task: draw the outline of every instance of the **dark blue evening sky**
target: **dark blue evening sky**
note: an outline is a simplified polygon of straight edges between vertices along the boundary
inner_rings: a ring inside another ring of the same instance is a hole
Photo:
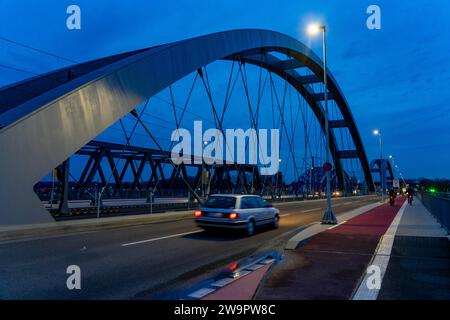
[[[303,30],[309,21],[320,20],[329,26],[328,48],[330,68],[346,96],[355,117],[369,157],[373,158],[378,156],[377,140],[371,133],[376,127],[383,131],[386,154],[394,155],[405,177],[450,177],[450,91],[448,87],[450,80],[450,1],[406,0],[302,0],[290,1],[278,0],[214,1],[210,0],[162,1],[143,0],[123,1],[99,0],[39,0],[0,0],[0,36],[51,52],[78,61],[85,61],[109,55],[223,30],[245,28],[259,28],[275,30],[295,37],[321,54],[321,42],[317,39],[309,39]],[[12,45],[0,40],[0,63],[38,73],[65,66],[68,62]],[[70,31],[65,27],[66,9],[69,4],[78,4],[82,11],[82,30]],[[368,30],[366,26],[366,8],[372,4],[380,5],[382,12],[382,30]],[[0,84],[5,85],[32,75],[26,73],[0,68]]]

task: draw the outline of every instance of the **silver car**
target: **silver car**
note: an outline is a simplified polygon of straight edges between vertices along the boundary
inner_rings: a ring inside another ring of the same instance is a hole
[[[195,210],[195,220],[197,225],[207,230],[216,228],[242,230],[249,236],[253,235],[256,227],[266,225],[272,226],[274,228],[278,228],[279,224],[279,210],[274,208],[259,196],[251,195],[242,195],[216,194],[208,197],[207,201],[203,203],[199,210]]]

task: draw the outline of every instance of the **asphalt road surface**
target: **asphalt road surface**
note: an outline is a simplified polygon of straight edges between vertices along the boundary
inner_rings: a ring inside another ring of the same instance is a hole
[[[209,234],[196,227],[193,218],[111,230],[106,230],[40,239],[0,243],[0,299],[152,299],[192,283],[234,261],[248,256],[258,250],[281,249],[295,229],[320,220],[326,206],[326,201],[307,201],[276,205],[280,210],[280,227],[276,230],[263,230],[249,238],[238,235],[224,234]],[[332,201],[336,215],[378,201],[374,197],[338,198]],[[69,265],[78,265],[81,270],[81,290],[68,290],[66,284],[69,275],[66,271]]]

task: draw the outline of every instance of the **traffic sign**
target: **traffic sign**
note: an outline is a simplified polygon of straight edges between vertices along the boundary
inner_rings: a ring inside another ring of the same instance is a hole
[[[393,187],[395,188],[399,188],[400,187],[400,183],[399,179],[394,179],[393,182]]]

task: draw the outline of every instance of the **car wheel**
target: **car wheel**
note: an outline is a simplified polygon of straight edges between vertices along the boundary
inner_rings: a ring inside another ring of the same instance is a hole
[[[249,237],[253,235],[255,230],[255,224],[253,220],[249,220],[246,225],[246,235],[249,236]]]
[[[279,216],[277,215],[276,214],[273,220],[273,228],[276,229],[279,227]]]

